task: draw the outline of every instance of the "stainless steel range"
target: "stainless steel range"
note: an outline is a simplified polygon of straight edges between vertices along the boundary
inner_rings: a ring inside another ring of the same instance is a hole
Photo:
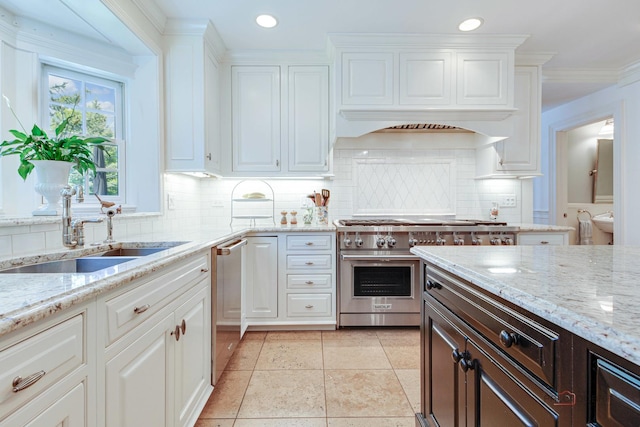
[[[515,245],[517,228],[500,222],[467,220],[401,219],[345,219],[336,221],[338,245],[338,323],[340,327],[349,326],[416,326],[420,324],[420,262],[418,257],[410,253],[410,248],[416,246],[463,245]]]

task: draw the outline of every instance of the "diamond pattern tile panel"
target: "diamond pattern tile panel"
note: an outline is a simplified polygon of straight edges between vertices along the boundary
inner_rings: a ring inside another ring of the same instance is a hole
[[[454,159],[415,160],[387,158],[381,159],[370,159],[353,159],[354,184],[354,206],[358,209],[353,213],[360,214],[455,214],[456,208],[456,171]]]

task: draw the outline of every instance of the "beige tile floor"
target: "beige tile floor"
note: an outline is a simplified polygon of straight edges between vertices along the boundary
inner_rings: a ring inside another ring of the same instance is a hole
[[[271,332],[248,332],[240,343],[197,422],[196,427],[412,427],[415,423],[414,413],[419,411],[420,397],[419,363],[419,328],[393,329],[352,329],[331,331]]]

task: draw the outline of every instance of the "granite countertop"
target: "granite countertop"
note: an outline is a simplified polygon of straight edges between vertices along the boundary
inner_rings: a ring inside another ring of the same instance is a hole
[[[442,247],[414,248],[411,251],[425,260],[525,309],[603,348],[640,365],[640,293],[637,289],[640,285],[640,247],[598,245],[594,246],[507,246],[478,248],[446,246]]]
[[[200,251],[207,250],[228,240],[252,233],[299,232],[332,232],[336,230],[333,225],[321,226],[258,226],[251,228],[243,227],[202,230],[196,233],[168,233],[145,235],[109,244],[103,244],[96,246],[87,245],[80,249],[52,251],[10,258],[0,258],[0,269],[49,261],[75,258],[104,252],[111,249],[152,246],[167,246],[169,249],[105,269],[90,273],[28,274],[0,274],[0,337],[8,333],[60,311],[88,300],[100,294],[127,284],[138,278],[186,258]]]
[[[574,231],[576,228],[569,226],[551,225],[543,224],[521,223],[510,223],[509,225],[517,226],[519,228],[519,232],[565,232]]]

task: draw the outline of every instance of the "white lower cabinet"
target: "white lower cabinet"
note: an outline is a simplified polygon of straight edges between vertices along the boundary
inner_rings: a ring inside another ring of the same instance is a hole
[[[569,245],[569,232],[519,232],[517,235],[517,245]]]
[[[155,273],[147,279],[140,279],[141,283],[134,283],[125,289],[98,299],[99,325],[105,331],[104,366],[104,399],[99,408],[99,420],[101,415],[106,427],[151,426],[193,426],[211,391],[211,295],[209,253],[198,255]],[[142,322],[128,316],[129,312],[144,318]],[[113,342],[108,339],[115,336],[120,337]],[[148,293],[141,293],[139,289],[148,289]],[[164,298],[158,298],[159,289]],[[119,317],[122,321],[118,322],[114,317]]]
[[[246,306],[245,315],[249,324],[253,323],[253,319],[274,319],[278,317],[278,236],[256,236],[247,238],[246,261],[244,268],[246,283],[245,302]]]
[[[292,232],[290,233],[278,233],[274,236],[256,236],[248,237],[247,255],[245,269],[246,279],[246,290],[247,322],[249,326],[260,329],[313,328],[332,328],[336,325],[335,274],[335,237],[334,233],[308,232]]]
[[[95,340],[88,335],[88,326],[94,326],[95,301],[84,307],[80,307],[62,315],[58,315],[4,338],[0,344],[0,426],[33,426],[44,427],[63,426],[68,427],[95,426],[95,406],[92,406],[93,398],[90,394],[95,385],[95,352],[90,351],[91,343],[95,349]]]

